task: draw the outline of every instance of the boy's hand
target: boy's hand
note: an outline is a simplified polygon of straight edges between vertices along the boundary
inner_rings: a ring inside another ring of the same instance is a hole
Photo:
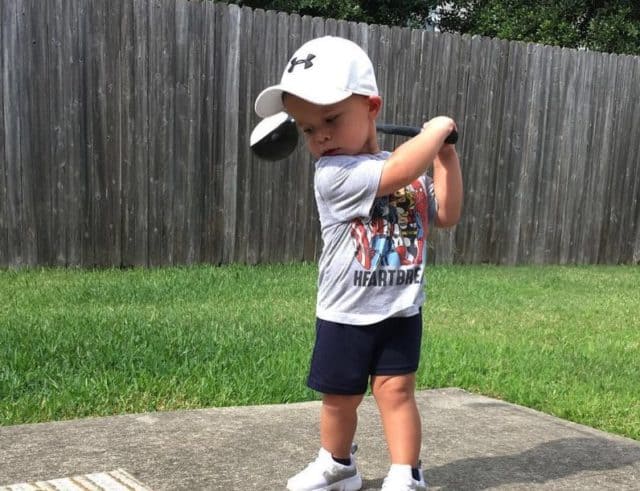
[[[445,116],[438,116],[430,120],[423,124],[422,129],[423,131],[436,130],[444,130],[446,134],[445,140],[452,132],[457,131],[457,127],[453,119]],[[446,143],[446,140],[442,145],[449,146],[453,146]]]

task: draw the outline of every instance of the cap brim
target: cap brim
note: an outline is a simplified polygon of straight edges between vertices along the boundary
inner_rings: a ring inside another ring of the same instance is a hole
[[[256,99],[255,104],[255,111],[260,117],[265,118],[275,115],[280,112],[284,111],[284,107],[282,101],[283,90],[279,85],[275,85],[263,90]]]
[[[281,84],[269,87],[261,92],[256,99],[255,106],[255,111],[260,117],[265,118],[276,114],[285,110],[282,99],[282,95],[286,92],[317,105],[329,105],[337,103],[350,97],[353,93],[349,91],[324,87],[314,87],[307,85],[303,87],[287,86]]]

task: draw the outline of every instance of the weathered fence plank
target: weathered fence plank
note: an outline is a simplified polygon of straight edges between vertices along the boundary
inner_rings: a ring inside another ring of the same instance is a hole
[[[8,133],[5,119],[7,112],[5,109],[5,92],[8,82],[7,77],[8,67],[5,58],[5,51],[3,48],[0,52],[0,86],[0,114],[3,114],[0,118],[0,210],[5,210],[0,212],[0,265],[4,265],[9,264],[12,258],[9,255],[9,221],[6,211],[9,205],[7,184],[8,162],[7,148],[5,142]],[[0,2],[0,45],[6,46],[5,34],[8,17],[5,11],[6,7],[4,3]]]
[[[224,140],[223,125],[218,122],[225,103],[224,99],[218,92],[219,82],[223,76],[224,49],[223,42],[224,11],[219,3],[206,5],[206,15],[205,19],[206,33],[205,38],[207,46],[207,63],[205,67],[206,82],[205,127],[203,158],[205,159],[206,170],[201,177],[204,181],[205,191],[203,204],[206,227],[204,234],[205,261],[217,264],[222,262],[222,254],[223,241],[219,240],[223,233],[223,223],[220,219],[221,213],[221,207],[218,203],[222,195],[223,177],[222,171],[223,145]]]
[[[29,92],[29,75],[32,68],[31,47],[33,36],[29,25],[31,9],[28,4],[8,5],[5,11],[8,15],[7,32],[5,39],[8,43],[7,47],[6,74],[8,85],[6,89],[5,106],[8,113],[5,117],[5,124],[8,125],[7,137],[8,159],[7,186],[9,197],[8,214],[11,225],[9,232],[9,247],[13,249],[14,262],[19,266],[34,264],[37,259],[33,177],[34,167],[38,164],[33,162],[32,145],[38,143],[33,139],[30,116],[30,111],[33,98]],[[33,134],[38,131],[34,127]]]
[[[640,138],[633,138],[628,140],[627,169],[626,175],[628,176],[626,188],[627,196],[626,202],[629,210],[629,221],[625,224],[626,230],[626,237],[624,247],[624,252],[619,262],[627,262],[630,257],[632,262],[640,265],[640,165],[638,164],[640,152]],[[640,63],[636,62],[638,58],[628,57],[628,63],[632,68],[627,75],[627,82],[629,86],[629,95],[621,101],[629,101],[632,105],[630,113],[630,125],[621,131],[630,135],[640,135],[640,86],[637,82],[640,78]]]
[[[456,119],[462,136],[458,146],[465,183],[465,207],[462,221],[455,229],[434,232],[429,242],[432,262],[519,264],[572,263],[640,263],[640,58],[579,51],[528,44],[266,12],[215,2],[128,0],[51,1],[7,0],[0,3],[0,112],[0,266],[158,266],[174,264],[317,260],[321,244],[313,191],[313,161],[302,145],[283,162],[266,163],[252,156],[246,142],[258,119],[252,107],[259,90],[278,81],[285,61],[302,42],[327,33],[347,37],[361,44],[374,62],[383,99],[380,121],[419,126],[435,115],[448,114]],[[381,148],[393,149],[403,138],[381,135]]]

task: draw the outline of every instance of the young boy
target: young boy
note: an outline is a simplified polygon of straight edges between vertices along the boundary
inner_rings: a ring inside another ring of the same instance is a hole
[[[422,331],[421,306],[424,300],[423,280],[429,224],[444,227],[456,225],[461,214],[462,182],[458,157],[454,147],[444,141],[456,127],[452,119],[439,116],[424,124],[422,132],[390,153],[379,151],[375,123],[381,104],[372,63],[361,48],[347,39],[327,36],[309,41],[298,50],[286,65],[280,84],[265,89],[256,99],[255,110],[263,118],[286,110],[304,134],[308,149],[317,158],[314,185],[323,241],[319,270],[315,343],[308,380],[309,387],[323,394],[320,421],[321,448],[317,459],[286,483],[290,491],[331,490],[359,490],[363,484],[351,449],[357,422],[357,411],[369,382],[380,412],[392,465],[381,489],[391,491],[426,489],[419,459],[421,444],[421,422],[414,395]],[[433,164],[433,180],[424,174]]]

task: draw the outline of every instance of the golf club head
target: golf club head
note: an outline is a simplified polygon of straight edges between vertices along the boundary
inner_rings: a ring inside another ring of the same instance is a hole
[[[250,147],[254,154],[258,157],[265,160],[274,161],[281,160],[289,156],[296,148],[298,141],[298,132],[294,121],[285,112],[280,112],[275,115],[265,118],[255,127],[250,136]]]

